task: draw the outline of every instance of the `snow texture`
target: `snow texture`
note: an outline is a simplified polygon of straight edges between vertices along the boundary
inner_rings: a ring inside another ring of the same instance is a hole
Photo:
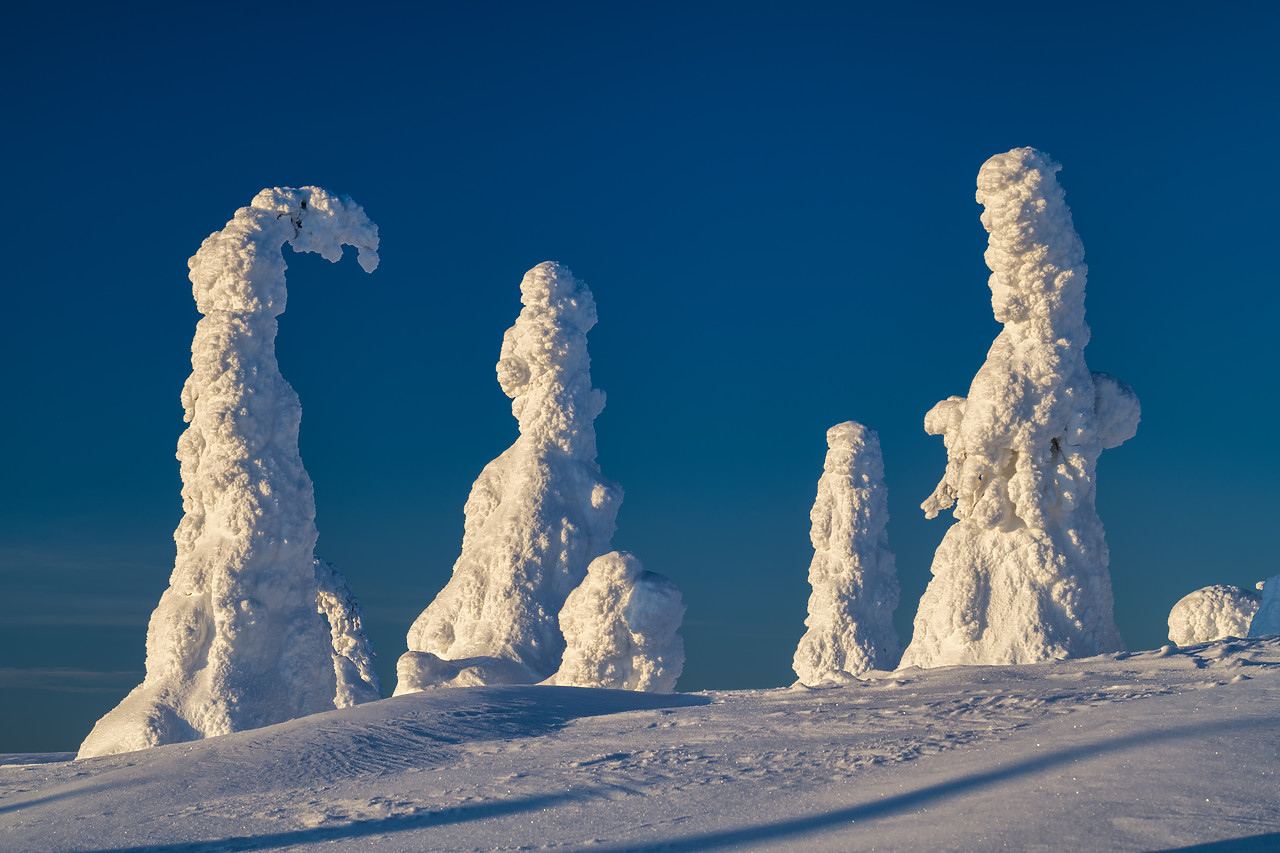
[[[593,560],[584,581],[569,595],[559,615],[559,624],[567,645],[560,668],[546,683],[555,685],[606,688],[671,693],[684,666],[683,640],[677,632],[686,609],[677,586],[666,576],[644,570],[640,560],[628,552],[611,552]]]
[[[1250,624],[1248,632],[1248,637],[1261,637],[1275,635],[1280,635],[1280,575],[1277,575],[1258,585],[1261,592],[1261,601],[1259,607]]]
[[[1256,593],[1229,585],[1213,585],[1195,591],[1180,599],[1171,610],[1168,619],[1170,641],[1180,646],[1248,636],[1250,623],[1259,607],[1259,597]]]
[[[828,449],[810,517],[814,555],[808,572],[812,590],[806,622],[807,630],[794,653],[793,668],[802,683],[813,686],[824,682],[847,682],[871,670],[891,670],[897,665],[902,649],[891,619],[900,598],[894,556],[888,545],[888,509],[882,456],[877,432],[851,420],[827,430]]]
[[[995,318],[1004,325],[973,381],[967,398],[952,397],[936,405],[925,417],[926,432],[942,436],[949,456],[945,476],[922,507],[930,518],[951,507],[958,522],[949,529],[934,558],[933,577],[921,601],[902,666],[1021,663],[1092,655],[1124,647],[1115,625],[1104,530],[1095,508],[1096,463],[1101,452],[1134,436],[1141,411],[1133,391],[1113,377],[1089,371],[1083,355],[1090,333],[1084,315],[1086,269],[1083,250],[1055,174],[1060,167],[1035,149],[1023,148],[993,157],[979,170],[977,200],[986,207],[981,219],[990,236],[986,254]]]
[[[281,376],[275,356],[276,319],[286,304],[284,244],[338,261],[344,244],[357,246],[361,265],[368,272],[377,266],[378,231],[355,202],[314,188],[263,190],[220,231],[209,236],[188,263],[200,320],[192,344],[192,372],[181,393],[188,427],[178,442],[184,515],[174,535],[177,548],[175,569],[148,626],[145,680],[98,723],[80,748],[79,757],[99,756],[251,729],[334,708],[336,693],[333,647],[317,609],[317,583],[312,551],[317,537],[313,488],[297,451],[301,409],[295,390]]]
[[[586,335],[598,320],[591,292],[563,266],[548,261],[527,272],[521,284],[523,310],[504,338],[496,375],[519,423],[519,439],[480,473],[466,503],[463,545],[449,582],[408,630],[408,653],[398,661],[397,695],[434,686],[470,684],[536,683],[558,671],[565,643],[556,617],[570,592],[581,583],[592,560],[608,551],[623,490],[603,477],[596,462],[594,419],[604,407],[605,394],[591,387]]]
[[[1117,851],[1194,850],[1273,853],[1280,842],[1280,812],[1274,757],[1280,753],[1280,638],[1234,641],[1018,667],[959,667],[874,674],[864,681],[843,686],[666,695],[550,686],[493,686],[421,692],[203,741],[73,763],[60,756],[0,756],[0,849],[18,851],[361,851],[683,851]]]
[[[364,630],[360,605],[346,578],[329,562],[316,558],[314,564],[317,592],[316,607],[329,627],[336,686],[335,707],[342,708],[380,699],[381,693],[379,679],[373,667],[374,649]]]

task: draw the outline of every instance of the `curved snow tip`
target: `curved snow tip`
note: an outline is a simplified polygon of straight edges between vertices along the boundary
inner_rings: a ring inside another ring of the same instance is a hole
[[[827,441],[830,449],[851,449],[867,443],[876,436],[875,430],[855,421],[846,421],[831,427],[827,432]]]
[[[1018,176],[1037,171],[1041,180],[1049,179],[1061,169],[1061,165],[1056,162],[1047,154],[1037,149],[1029,147],[1020,147],[991,157],[980,168],[978,178],[979,191],[988,190],[1016,181]]]

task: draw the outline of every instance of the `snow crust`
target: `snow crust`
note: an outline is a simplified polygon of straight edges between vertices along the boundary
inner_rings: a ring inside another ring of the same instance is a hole
[[[1280,751],[1275,709],[1280,698],[1280,638],[1229,641],[1036,665],[898,671],[842,686],[668,695],[566,687],[500,686],[428,691],[320,714],[249,732],[78,762],[31,756],[0,760],[0,846],[9,851],[192,850],[458,851],[532,849],[619,851],[885,851],[1077,850],[1134,852],[1181,849],[1271,851],[1280,839],[1280,807],[1272,758]]]
[[[808,571],[811,588],[805,632],[794,654],[793,668],[803,685],[849,681],[871,670],[891,670],[897,665],[902,649],[891,618],[900,598],[894,556],[888,545],[887,491],[879,438],[874,430],[850,420],[832,427],[827,432],[828,449],[810,517],[814,555]]]
[[[951,507],[956,520],[936,552],[931,581],[921,601],[902,666],[1022,663],[1083,656],[1124,648],[1114,621],[1107,548],[1095,505],[1096,462],[1102,450],[1119,444],[1135,435],[1141,408],[1132,390],[1110,375],[1089,371],[1083,356],[1090,334],[1084,315],[1086,269],[1083,249],[1055,174],[1061,168],[1035,149],[1021,148],[990,158],[979,171],[977,196],[990,243],[986,253],[994,317],[1004,325],[965,397],[952,397],[937,404],[925,417],[926,432],[942,436],[948,453],[947,471],[932,496],[921,505],[929,518]]]
[[[1261,637],[1273,635],[1280,635],[1280,575],[1277,575],[1258,585],[1261,592],[1261,601],[1257,612],[1254,616],[1248,630],[1248,637]]]
[[[564,267],[548,261],[531,269],[521,281],[522,312],[504,337],[496,375],[519,423],[519,439],[481,472],[466,503],[463,545],[449,582],[411,626],[407,638],[409,652],[398,661],[397,695],[434,686],[540,682],[558,671],[565,645],[557,617],[569,593],[581,583],[592,560],[609,551],[623,491],[603,476],[597,463],[594,419],[604,407],[605,393],[591,387],[586,335],[598,320],[592,293]]]
[[[318,589],[313,550],[317,538],[313,488],[297,450],[301,410],[297,395],[280,373],[275,355],[276,319],[286,304],[284,244],[337,262],[344,244],[358,247],[361,266],[371,272],[377,265],[378,230],[355,202],[314,187],[264,189],[221,230],[209,236],[188,263],[200,320],[192,344],[192,372],[181,393],[188,427],[178,442],[184,515],[175,533],[177,555],[170,582],[149,622],[145,681],[97,723],[79,750],[82,758],[204,738],[259,727],[326,710],[366,693],[350,684],[347,697],[338,698],[333,645],[317,608]],[[330,591],[340,587],[327,575]]]
[[[673,692],[684,665],[683,640],[677,631],[686,608],[677,586],[666,576],[644,570],[640,560],[630,553],[614,551],[592,560],[584,581],[570,593],[559,615],[559,625],[567,643],[560,668],[546,683],[555,685],[620,689],[665,693]]]
[[[1171,610],[1168,619],[1170,641],[1180,646],[1214,641],[1229,637],[1244,637],[1248,635],[1250,623],[1258,609],[1260,597],[1256,593],[1229,585],[1213,585],[1195,591],[1180,599]]]

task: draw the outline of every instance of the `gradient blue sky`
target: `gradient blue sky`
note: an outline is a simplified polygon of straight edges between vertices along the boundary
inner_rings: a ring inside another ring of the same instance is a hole
[[[541,260],[560,260],[593,288],[601,319],[590,338],[595,383],[609,395],[598,427],[601,468],[627,490],[614,543],[679,583],[687,600],[685,689],[785,686],[806,610],[809,514],[831,424],[855,418],[881,433],[903,601],[896,616],[904,641],[949,517],[926,522],[918,506],[944,472],[944,446],[921,427],[934,401],[965,392],[994,335],[974,178],[987,156],[1027,144],[1053,155],[1088,256],[1089,365],[1131,383],[1144,404],[1138,437],[1100,460],[1099,509],[1108,530],[1119,626],[1132,648],[1163,643],[1168,609],[1185,593],[1211,583],[1251,584],[1278,571],[1273,515],[1276,325],[1276,14],[1268,4],[914,4],[500,4],[374,3],[310,4],[7,6],[0,12],[6,264],[0,347],[7,401],[0,429],[6,460],[0,497],[0,751],[71,749],[142,675],[146,619],[167,583],[181,508],[175,451],[195,320],[185,260],[262,187],[316,185],[354,197],[381,227],[382,266],[372,275],[309,255],[289,258],[289,311],[281,318],[278,361],[303,402],[301,453],[317,489],[319,554],[336,563],[361,596],[388,690],[409,623],[445,583],[461,543],[463,503],[475,475],[515,438],[516,425],[493,373],[503,333],[518,313],[520,276]]]

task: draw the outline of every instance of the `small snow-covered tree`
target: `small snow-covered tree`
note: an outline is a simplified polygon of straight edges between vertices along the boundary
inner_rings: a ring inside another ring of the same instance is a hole
[[[413,624],[407,635],[408,652],[399,659],[396,695],[441,685],[541,682],[558,669],[565,644],[556,618],[567,596],[582,581],[592,560],[609,550],[623,490],[603,477],[597,464],[594,419],[604,407],[604,393],[591,387],[586,335],[598,320],[591,291],[562,266],[548,261],[527,272],[521,284],[523,310],[504,338],[496,373],[519,424],[519,436],[513,445],[486,466],[474,484],[466,504],[462,549],[449,582]]]
[[[877,432],[851,420],[832,427],[827,432],[828,449],[811,516],[811,539],[815,552],[809,568],[810,594],[806,632],[794,653],[793,668],[801,682],[809,686],[829,681],[846,682],[872,669],[888,670],[896,666],[902,649],[891,619],[900,595],[894,556],[888,545],[888,509],[882,457]]]
[[[1248,632],[1248,637],[1260,637],[1274,635],[1280,635],[1280,574],[1258,584],[1261,591],[1261,599],[1259,607],[1250,624]]]
[[[369,273],[377,266],[378,231],[355,202],[314,187],[263,190],[220,231],[209,236],[188,263],[200,320],[192,344],[192,372],[181,393],[189,426],[177,443],[185,514],[175,533],[177,556],[170,582],[149,622],[145,680],[98,722],[80,749],[80,757],[110,754],[251,729],[334,708],[336,696],[334,649],[319,613],[313,549],[317,539],[313,488],[297,450],[301,411],[297,394],[281,375],[275,355],[276,319],[286,306],[284,244],[338,261],[344,244],[357,246],[361,266]]]
[[[559,670],[545,683],[566,686],[594,687],[668,693],[673,691],[684,664],[683,638],[677,633],[686,607],[676,585],[666,576],[644,570],[640,560],[630,553],[614,551],[597,558],[590,565],[585,579],[568,597],[558,619],[567,644]]]
[[[1180,599],[1171,610],[1168,619],[1169,641],[1181,646],[1214,641],[1228,637],[1247,637],[1250,622],[1258,609],[1259,597],[1256,593],[1229,585],[1213,585],[1195,591]]]
[[[314,562],[317,591],[316,607],[329,627],[336,686],[334,705],[340,709],[381,698],[380,682],[373,665],[374,652],[372,644],[364,631],[362,612],[358,601],[347,580],[333,565],[318,557]]]
[[[1035,149],[1021,148],[990,158],[979,171],[977,196],[990,242],[986,253],[995,319],[1004,324],[965,398],[953,397],[936,405],[925,418],[926,431],[943,437],[948,453],[947,473],[923,508],[930,519],[949,507],[957,518],[935,554],[932,579],[922,599],[902,665],[1003,664],[1092,655],[1124,647],[1115,625],[1105,534],[1095,508],[1096,461],[1103,449],[1115,447],[1135,434],[1141,409],[1132,390],[1109,375],[1089,371],[1083,356],[1090,332],[1084,317],[1085,276],[1084,251],[1055,175],[1060,167]]]

